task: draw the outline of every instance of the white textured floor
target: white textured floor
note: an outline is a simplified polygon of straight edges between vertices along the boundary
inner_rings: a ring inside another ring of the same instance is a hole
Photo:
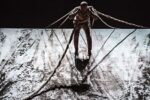
[[[8,100],[20,100],[25,97],[31,94],[35,91],[46,81],[48,77],[53,71],[57,65],[60,59],[67,44],[72,31],[72,29],[16,29],[6,29],[0,28],[0,71],[6,74],[5,78],[6,82],[8,80],[15,82],[4,95],[0,95],[1,98]],[[51,91],[33,99],[38,100],[75,100],[79,99],[84,100],[103,100],[102,96],[109,97],[104,99],[117,100],[134,100],[138,98],[137,94],[135,90],[139,83],[138,82],[142,80],[142,70],[150,65],[146,62],[150,62],[150,50],[148,34],[150,33],[150,29],[138,29],[115,49],[100,65],[96,68],[88,79],[89,84],[92,86],[92,89],[85,93],[81,94],[76,93],[70,90],[63,89]],[[59,68],[50,82],[46,86],[46,88],[50,87],[57,84],[60,85],[66,85],[71,84],[71,70],[70,65],[74,65],[74,47],[73,42],[70,45],[69,49]],[[95,59],[96,61],[92,67],[98,63],[111,49],[127,35],[135,29],[116,29],[110,38],[101,50],[98,57]],[[114,29],[91,29],[92,41],[92,55],[94,58],[101,46],[109,35]],[[81,32],[79,46],[79,54],[81,58],[85,58],[87,50],[86,38],[84,33],[82,29]],[[58,37],[62,45],[62,47],[58,41]],[[126,95],[130,92],[129,96]],[[52,33],[55,32],[56,34]],[[68,57],[68,59],[65,58]]]

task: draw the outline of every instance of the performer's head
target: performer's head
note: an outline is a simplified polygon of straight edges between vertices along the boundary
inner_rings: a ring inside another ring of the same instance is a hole
[[[87,9],[88,3],[86,1],[82,1],[80,4],[81,9],[82,11],[86,11]]]

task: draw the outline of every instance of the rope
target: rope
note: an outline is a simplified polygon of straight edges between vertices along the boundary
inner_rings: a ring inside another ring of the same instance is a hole
[[[65,33],[62,28],[62,31],[65,41],[68,42],[66,36],[65,37]],[[72,59],[73,59],[71,55],[71,51],[69,47],[69,51],[71,58]]]
[[[67,16],[69,15],[72,10],[70,11],[66,14],[57,20],[52,23],[46,27],[46,28],[50,27],[63,19]]]
[[[95,22],[94,18],[92,21],[92,24],[91,26],[92,28]]]
[[[69,16],[67,16],[65,20],[58,26],[60,28],[69,18]]]
[[[55,68],[53,72],[49,77],[47,81],[35,92],[23,100],[28,100],[30,98],[34,97],[34,95],[35,95],[48,83],[56,72],[57,70],[60,66],[63,59],[66,54],[70,44],[73,37],[74,32],[76,28],[75,28],[72,33],[70,37],[69,41],[65,50],[61,58],[58,63],[57,67]],[[72,11],[69,12],[65,15],[57,20],[51,24],[46,27],[49,27],[55,24],[67,16],[68,16],[68,14]],[[59,25],[60,26],[65,23],[68,18],[68,17]],[[56,33],[55,36],[57,37]],[[56,39],[60,40],[58,38]],[[60,42],[61,41],[59,41],[59,42]],[[61,46],[62,46],[62,45],[61,44]]]
[[[100,48],[98,52],[94,58],[93,63],[92,61],[91,66],[94,64],[95,60],[99,54],[101,49],[102,49],[112,34],[114,33],[115,29],[112,30],[114,31],[112,31],[104,42],[102,46]]]
[[[85,82],[86,78],[87,80],[88,75],[90,75],[92,71],[96,68],[97,68],[98,65],[103,62],[110,53],[118,46],[127,38],[137,30],[135,29],[131,32],[124,38],[117,44],[103,57],[94,67],[90,70],[84,78],[83,77],[82,83]]]
[[[73,37],[75,29],[76,29],[76,26],[72,33],[70,37],[69,41],[63,54],[56,67],[53,72],[48,78],[48,80],[44,83],[43,84],[38,90],[26,98],[22,100],[28,100],[30,98],[34,97],[34,95],[35,95],[48,83],[54,75],[59,67],[60,67],[62,61],[66,54],[68,49]]]
[[[100,21],[105,25],[110,28],[114,28],[114,27],[105,22],[97,13],[97,10],[95,9],[93,9],[94,13],[96,13],[97,16]],[[92,25],[93,27],[94,21],[93,19]]]
[[[132,23],[122,20],[116,18],[106,14],[102,13],[98,11],[97,12],[98,14],[110,19],[111,19],[118,22],[123,23],[128,25],[137,27],[142,28],[147,28],[141,25],[139,25]]]
[[[108,24],[99,16],[98,15],[98,19],[105,25],[110,28],[116,28]]]
[[[64,48],[59,38],[55,32],[53,32],[60,44],[64,52]],[[66,54],[66,57],[68,61],[70,66],[71,66],[71,63],[68,56]]]

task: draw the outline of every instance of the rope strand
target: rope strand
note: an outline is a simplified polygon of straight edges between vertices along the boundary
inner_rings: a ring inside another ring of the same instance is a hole
[[[90,75],[94,69],[98,67],[99,64],[103,62],[110,53],[118,46],[127,38],[137,30],[135,29],[131,32],[124,38],[117,44],[103,57],[91,70],[87,73],[87,75],[83,78],[82,83],[85,82],[89,74]]]
[[[30,98],[35,97],[33,96],[37,94],[38,92],[39,94],[39,91],[43,88],[44,88],[45,85],[49,82],[56,72],[57,70],[60,66],[62,61],[66,54],[68,49],[73,37],[75,29],[76,29],[76,26],[72,33],[70,37],[69,41],[63,54],[56,67],[52,73],[48,78],[46,82],[44,83],[43,84],[38,90],[26,98],[22,100],[28,100]]]
[[[60,21],[70,14],[70,12],[73,10],[70,11],[66,14],[57,20],[52,23],[45,28],[48,28]]]
[[[95,63],[95,60],[99,54],[101,49],[102,49],[112,34],[114,33],[115,29],[109,34],[109,35],[105,41],[104,41],[103,45],[102,45],[94,58],[93,63],[92,61],[91,66]]]
[[[110,19],[111,19],[118,22],[123,23],[128,25],[137,27],[142,28],[147,28],[141,25],[139,25],[132,23],[122,20],[116,18],[111,16],[98,11],[97,12],[98,14]]]
[[[69,18],[69,16],[67,16],[65,20],[58,26],[60,28]]]
[[[98,15],[98,19],[105,25],[110,28],[116,28],[108,24],[99,16]]]

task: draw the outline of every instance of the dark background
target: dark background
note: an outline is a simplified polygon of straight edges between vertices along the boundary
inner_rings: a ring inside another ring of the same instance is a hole
[[[4,1],[0,1],[0,27],[3,28],[44,28],[48,25],[62,16],[74,8],[74,7],[79,5],[82,0],[39,0],[41,1],[35,0],[2,0]],[[134,0],[85,0],[90,4],[88,5],[93,5],[96,9],[104,13],[123,20],[130,22],[148,27],[150,27],[150,6],[148,0],[138,0],[140,1]],[[103,18],[104,20],[113,26],[119,27],[122,28],[134,28],[134,27],[123,24],[121,24],[117,22]],[[94,24],[93,28],[108,28],[104,25],[99,21],[98,21]],[[68,21],[61,27],[64,28],[69,28],[73,27],[72,21]],[[52,27],[56,28],[60,23],[57,24]]]

